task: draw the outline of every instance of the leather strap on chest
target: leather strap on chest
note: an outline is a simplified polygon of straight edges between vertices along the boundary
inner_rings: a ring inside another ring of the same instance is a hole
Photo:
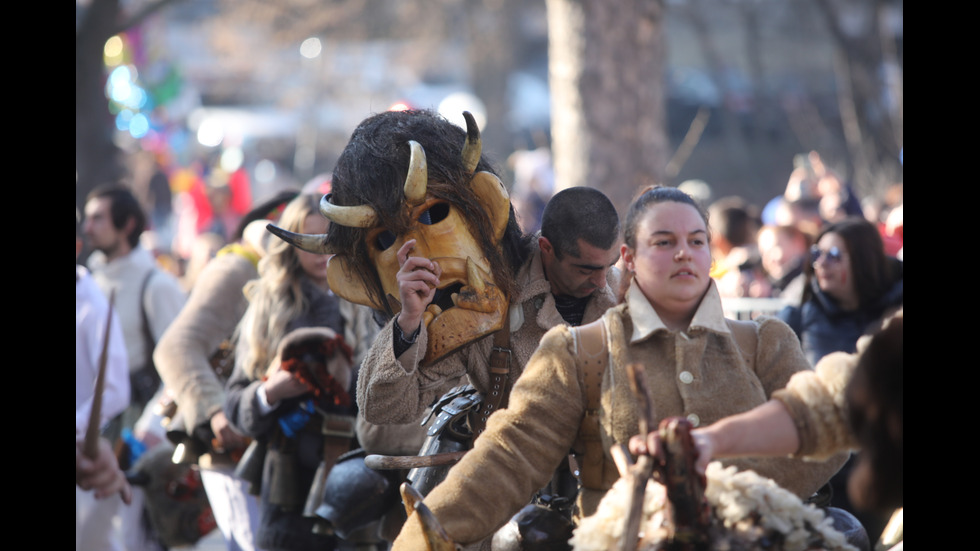
[[[485,428],[487,420],[492,413],[498,409],[506,407],[510,389],[509,384],[509,376],[512,360],[512,352],[510,346],[510,318],[508,311],[504,316],[503,327],[494,333],[493,344],[489,359],[489,386],[477,414],[471,421],[474,437],[479,436]]]
[[[578,434],[576,448],[578,452],[579,476],[584,488],[601,488],[605,461],[605,456],[600,433],[599,412],[600,408],[602,379],[608,364],[609,355],[604,321],[600,319],[592,323],[571,329],[575,344],[577,360],[582,367],[584,388],[586,400],[585,409]]]
[[[751,320],[738,320],[726,319],[730,330],[739,349],[749,365],[754,367],[755,363],[755,356],[758,340],[758,323]]]

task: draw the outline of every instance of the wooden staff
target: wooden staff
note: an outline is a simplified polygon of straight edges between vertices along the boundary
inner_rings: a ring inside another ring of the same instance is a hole
[[[99,368],[92,400],[92,404],[85,438],[83,446],[83,452],[86,457],[93,460],[97,459],[98,455],[101,421],[102,397],[105,381],[105,374],[109,350],[109,340],[113,314],[115,289],[110,294],[108,311],[102,350],[100,355]]]
[[[466,453],[465,449],[464,451],[448,452],[430,455],[412,456],[391,456],[372,454],[365,456],[365,465],[370,468],[375,470],[406,469],[423,468],[453,464],[459,461]]]
[[[652,474],[654,466],[654,458],[648,454],[643,454],[638,457],[635,465],[631,466],[632,483],[628,515],[625,521],[621,550],[635,551],[637,547],[640,526],[647,483]],[[654,422],[653,407],[646,382],[644,369],[642,364],[635,363],[627,366],[632,390],[637,399],[640,406],[639,427],[639,433],[645,440]]]

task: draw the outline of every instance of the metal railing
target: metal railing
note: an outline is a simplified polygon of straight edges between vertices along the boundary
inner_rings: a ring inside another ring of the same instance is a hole
[[[786,304],[781,298],[748,298],[740,297],[738,298],[722,298],[723,309],[726,317],[742,320],[754,319],[760,315],[769,315],[774,316],[778,314]]]

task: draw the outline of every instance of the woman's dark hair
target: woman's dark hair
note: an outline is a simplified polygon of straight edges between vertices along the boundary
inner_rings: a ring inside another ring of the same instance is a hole
[[[708,214],[698,201],[683,191],[674,187],[659,185],[652,185],[641,190],[631,204],[627,212],[623,228],[623,234],[624,244],[631,249],[636,249],[636,231],[644,213],[653,205],[668,202],[673,202],[690,205],[699,213],[705,223],[710,241],[710,230]],[[617,293],[618,302],[622,302],[633,275],[627,272],[622,275],[620,282],[620,287]]]
[[[829,225],[821,229],[814,242],[819,242],[822,237],[828,234],[836,234],[844,241],[851,263],[851,272],[859,302],[859,308],[863,309],[876,303],[889,289],[896,278],[895,265],[886,255],[882,238],[877,227],[863,217],[850,217]],[[813,280],[812,258],[806,265],[807,280]],[[804,302],[812,297],[812,285],[807,285],[803,296]]]
[[[850,427],[861,448],[859,460],[869,462],[871,475],[861,497],[867,510],[888,510],[903,506],[903,428],[904,424],[903,315],[897,315],[872,337],[860,358],[845,392],[846,396]]]

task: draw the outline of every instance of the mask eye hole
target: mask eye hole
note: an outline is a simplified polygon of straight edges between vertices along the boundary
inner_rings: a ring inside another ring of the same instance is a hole
[[[449,203],[436,203],[424,212],[422,212],[418,219],[421,224],[428,225],[432,225],[441,221],[447,217],[449,213]]]
[[[393,245],[396,240],[396,236],[392,232],[387,230],[382,230],[376,237],[376,244],[379,249],[383,251],[387,249]]]

